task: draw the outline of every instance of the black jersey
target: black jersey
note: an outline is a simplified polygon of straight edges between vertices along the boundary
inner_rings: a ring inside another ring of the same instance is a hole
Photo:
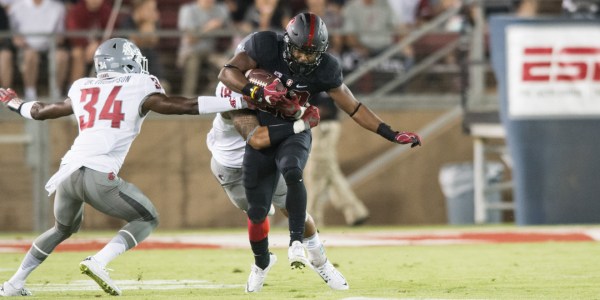
[[[302,105],[309,101],[312,97],[322,92],[339,87],[342,83],[342,70],[338,60],[328,53],[324,53],[321,62],[317,68],[308,75],[293,74],[289,69],[287,64],[283,57],[283,54],[285,46],[282,35],[269,31],[253,33],[247,40],[243,46],[243,50],[257,63],[257,68],[263,69],[271,72],[281,79],[282,83],[290,90],[295,92],[300,99],[300,104]],[[259,120],[262,125],[270,125],[288,121],[264,112],[259,112]]]

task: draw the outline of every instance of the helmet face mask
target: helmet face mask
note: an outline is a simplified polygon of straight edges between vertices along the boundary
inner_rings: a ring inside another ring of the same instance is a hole
[[[148,74],[148,61],[142,54],[139,48],[129,40],[121,38],[113,38],[102,43],[97,49],[94,56],[94,63],[97,75],[108,72],[127,73],[137,73]]]
[[[323,53],[327,50],[328,44],[328,34],[327,29],[323,21],[317,16],[311,13],[301,13],[293,18],[288,24],[284,36],[285,49],[283,55],[284,59],[287,63],[291,71],[298,74],[307,75],[316,69],[321,62]]]

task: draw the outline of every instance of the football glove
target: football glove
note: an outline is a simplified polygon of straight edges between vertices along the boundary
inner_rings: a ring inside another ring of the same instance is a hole
[[[411,144],[411,148],[418,146],[421,146],[421,142],[420,138],[417,134],[409,132],[397,132],[394,141],[399,144]]]
[[[294,133],[299,133],[314,127],[318,125],[320,120],[319,109],[315,106],[311,105],[308,107],[301,107],[301,111],[302,115],[301,115],[300,119],[296,120],[293,125]]]
[[[15,91],[9,88],[8,89],[0,88],[0,102],[4,103],[8,108],[15,112],[19,113],[20,111],[21,106],[24,102],[23,100],[19,98]]]
[[[251,101],[253,101],[255,105],[265,102],[269,105],[273,106],[282,101],[286,96],[287,92],[287,88],[283,87],[279,78],[277,78],[272,82],[264,87],[257,86],[250,83],[242,89],[242,94],[249,96]],[[280,84],[280,90],[277,89]]]
[[[298,119],[302,116],[303,112],[302,113],[301,107],[299,103],[299,98],[295,94],[291,93],[288,97],[290,98],[283,98],[283,100],[276,104],[275,107],[284,117],[289,118]]]
[[[262,97],[265,101],[271,105],[275,106],[279,103],[285,100],[285,99],[287,92],[287,87],[282,90],[277,90],[277,86],[281,84],[281,80],[277,78],[271,83],[263,88],[262,89],[263,94]]]
[[[301,118],[305,123],[306,128],[312,128],[318,125],[320,121],[320,116],[318,107],[313,105],[310,105],[304,112],[301,117]]]

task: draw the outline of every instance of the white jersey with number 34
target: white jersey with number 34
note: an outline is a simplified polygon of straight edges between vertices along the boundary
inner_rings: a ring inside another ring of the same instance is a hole
[[[133,141],[140,131],[142,123],[146,116],[141,114],[141,105],[146,96],[156,93],[165,93],[157,78],[151,75],[141,74],[116,74],[107,78],[83,78],[74,82],[68,93],[72,103],[73,111],[79,126],[79,133],[71,148],[62,158],[60,170],[51,178],[45,188],[52,193],[60,183],[74,171],[82,166],[102,172],[118,174]]]

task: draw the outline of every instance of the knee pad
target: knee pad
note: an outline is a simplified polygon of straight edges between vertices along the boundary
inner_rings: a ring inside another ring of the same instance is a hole
[[[66,239],[72,235],[72,234],[77,232],[80,226],[79,227],[80,224],[77,225],[79,226],[69,226],[61,224],[57,222],[55,222],[55,228],[57,232],[65,238],[62,240]]]
[[[295,184],[301,182],[303,177],[302,170],[299,168],[295,167],[285,170],[284,171],[283,176],[287,185]]]
[[[255,224],[262,223],[267,216],[268,212],[268,209],[263,207],[259,207],[253,206],[254,207],[250,207],[247,213],[247,215],[250,221]]]

